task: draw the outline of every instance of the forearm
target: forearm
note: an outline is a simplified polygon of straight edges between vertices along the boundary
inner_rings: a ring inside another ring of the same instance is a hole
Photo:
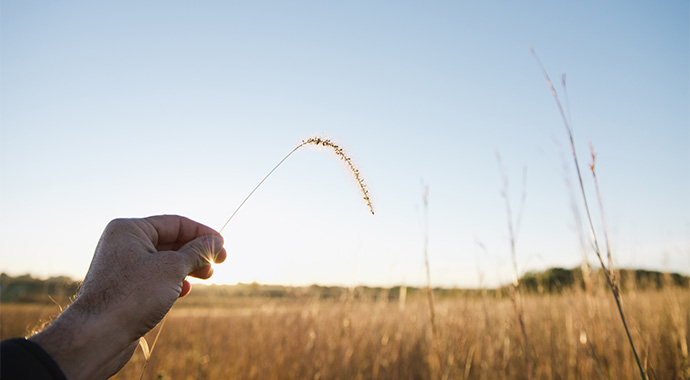
[[[108,315],[91,315],[81,312],[77,306],[73,305],[68,308],[49,326],[41,332],[28,339],[40,345],[55,361],[69,380],[90,379],[106,379],[114,374],[128,361],[136,346],[136,341],[118,332],[117,321],[109,320]]]

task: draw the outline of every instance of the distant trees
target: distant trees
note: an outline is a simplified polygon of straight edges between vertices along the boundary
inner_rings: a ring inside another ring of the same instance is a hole
[[[0,302],[31,303],[50,303],[57,302],[63,305],[69,302],[70,298],[75,295],[79,287],[79,283],[65,276],[52,277],[48,279],[41,279],[26,275],[15,277],[2,273],[0,276]]]
[[[581,268],[569,269],[555,267],[539,272],[528,272],[523,275],[520,280],[520,286],[526,291],[532,293],[559,293],[567,289],[571,289],[575,288],[584,289],[585,285]],[[685,287],[689,286],[689,277],[674,273],[664,273],[653,271],[638,269],[634,270],[626,269],[617,270],[617,275],[620,280],[620,285],[623,290],[639,289],[640,290],[659,289],[665,286],[678,286]],[[605,280],[600,270],[592,273],[591,283],[595,284],[602,284]]]
[[[396,300],[400,294],[400,286],[390,288],[359,286],[352,288],[314,285],[306,287],[296,287],[252,283],[232,285],[208,285],[195,284],[194,290],[189,297],[185,297],[187,302],[201,302],[208,298],[225,297],[279,298],[356,299],[381,299]],[[70,303],[71,299],[78,291],[79,283],[65,276],[52,277],[48,279],[41,279],[26,275],[14,277],[3,273],[0,277],[0,302],[29,303],[57,303],[64,306]],[[520,288],[526,293],[540,294],[549,293],[560,293],[567,290],[584,289],[584,281],[580,268],[568,269],[555,267],[539,272],[527,272],[520,278]],[[624,270],[617,271],[622,290],[650,290],[670,286],[689,287],[690,283],[688,276],[673,273],[666,273],[644,270]],[[495,298],[500,298],[507,295],[506,286],[495,289],[459,289],[433,288],[435,296],[443,298],[478,296],[482,294]],[[589,283],[595,288],[606,285],[601,271],[592,273]],[[404,290],[408,298],[424,294],[423,289],[409,286]]]

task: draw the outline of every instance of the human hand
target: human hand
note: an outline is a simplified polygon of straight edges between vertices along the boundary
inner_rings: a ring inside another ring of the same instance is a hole
[[[204,279],[209,278],[213,272],[210,262],[221,263],[227,256],[221,235],[210,228],[183,217],[166,215],[139,219],[118,219],[109,223],[102,235],[85,279],[75,300],[48,328],[30,339],[42,346],[58,364],[68,379],[105,379],[115,374],[128,362],[137,346],[139,339],[159,323],[173,305],[176,299],[185,295],[190,291],[190,284],[184,278],[189,275]]]

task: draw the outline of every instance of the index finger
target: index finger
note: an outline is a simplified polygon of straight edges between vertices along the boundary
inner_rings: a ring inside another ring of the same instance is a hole
[[[223,238],[218,232],[211,228],[182,216],[174,215],[161,215],[144,218],[144,220],[153,226],[157,233],[157,241],[153,242],[157,250],[176,250],[193,240],[201,236],[214,235]]]

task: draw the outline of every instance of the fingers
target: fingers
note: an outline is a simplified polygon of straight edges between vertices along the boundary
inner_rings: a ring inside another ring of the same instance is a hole
[[[191,290],[191,284],[186,280],[184,280],[182,284],[182,287],[179,296],[179,298],[181,298],[187,295]]]
[[[211,277],[213,275],[214,271],[213,267],[209,264],[204,266],[199,269],[193,271],[188,275],[190,276],[201,279],[207,279]]]
[[[226,250],[222,247],[223,241],[218,235],[206,235],[195,239],[185,245],[175,252],[180,258],[185,266],[185,273],[195,277],[204,278],[210,277],[213,272],[213,268],[209,265],[211,262],[220,263],[224,261],[227,255]]]
[[[206,226],[184,217],[173,215],[161,215],[140,219],[133,219],[154,245],[156,251],[170,251],[178,258],[173,260],[177,268],[176,272],[185,276],[191,276],[203,279],[209,279],[213,273],[213,269],[210,263],[221,263],[226,260],[227,254],[223,246],[224,241],[218,232]],[[191,287],[188,282],[184,282],[181,296],[186,295]]]
[[[181,216],[173,215],[162,215],[158,216],[154,216],[142,219],[152,225],[158,236],[150,236],[157,250],[177,250],[186,244],[199,237],[207,235],[215,235],[222,239],[219,233],[211,228]]]

